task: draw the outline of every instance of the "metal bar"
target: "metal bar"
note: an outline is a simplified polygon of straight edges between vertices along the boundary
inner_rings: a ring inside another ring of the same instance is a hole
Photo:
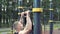
[[[42,12],[38,9],[40,8],[40,0],[33,0],[33,8],[36,8],[34,9],[33,10],[34,13],[33,14],[34,18],[33,16],[34,22],[34,34],[42,34],[41,30],[42,32],[42,29],[40,19],[40,12]],[[37,8],[38,10],[36,10]]]
[[[53,10],[50,10],[50,34],[53,34]],[[50,9],[52,9],[52,0],[48,0],[50,1]]]

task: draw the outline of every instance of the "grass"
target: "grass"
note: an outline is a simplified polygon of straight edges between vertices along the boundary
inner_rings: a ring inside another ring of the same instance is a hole
[[[54,24],[53,26],[53,30],[60,29],[60,24]],[[50,25],[45,25],[45,30],[50,30]],[[42,25],[42,30],[44,30],[44,25]]]
[[[0,31],[0,34],[4,33],[5,34],[12,34],[12,32],[10,31]]]

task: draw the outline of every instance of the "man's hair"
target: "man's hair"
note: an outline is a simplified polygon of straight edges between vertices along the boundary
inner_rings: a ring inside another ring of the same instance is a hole
[[[19,21],[15,21],[13,25],[13,27],[16,31],[16,28],[19,23]],[[22,24],[21,20],[20,23]],[[21,31],[23,29],[22,27]]]
[[[17,26],[19,21],[15,21],[13,25],[13,27],[15,30]]]

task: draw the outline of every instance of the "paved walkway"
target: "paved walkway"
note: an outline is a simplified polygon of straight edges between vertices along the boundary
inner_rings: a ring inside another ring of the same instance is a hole
[[[6,31],[11,30],[11,28],[0,28],[0,31]]]

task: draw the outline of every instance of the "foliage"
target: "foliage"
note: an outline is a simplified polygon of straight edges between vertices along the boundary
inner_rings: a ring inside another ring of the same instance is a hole
[[[18,7],[18,0],[0,0],[0,16],[2,16],[2,17],[0,17],[0,19],[3,19],[3,22],[1,23],[2,20],[0,20],[0,24],[2,24],[4,22],[5,23],[5,18],[7,22],[6,24],[10,25],[9,24],[11,25],[13,21],[14,22],[15,21],[15,18],[17,20],[18,19],[18,13],[21,10],[17,8]],[[48,9],[50,8],[50,3],[49,0],[42,0],[42,5],[41,5],[42,8],[44,8],[44,12],[41,15],[43,15],[43,16],[41,16],[42,23],[45,17],[45,16],[47,21],[49,20],[49,14],[51,13],[49,11]],[[53,7],[52,8],[54,9],[53,15],[55,16],[53,18],[56,21],[56,20],[60,20],[60,10],[59,10],[60,9],[60,0],[52,0],[53,5],[52,5]],[[23,5],[22,6],[24,6],[24,7],[29,7],[33,5],[33,0],[29,0],[29,2],[27,3],[27,0],[23,0]],[[56,8],[58,8],[57,10]],[[2,25],[0,25],[1,27]],[[5,10],[7,10],[5,11]],[[57,19],[57,18],[59,18]],[[7,20],[7,19],[9,19]],[[32,9],[32,8],[31,8]],[[58,10],[58,11],[57,11]],[[43,17],[44,17],[44,18]],[[10,24],[11,23],[11,24]]]

